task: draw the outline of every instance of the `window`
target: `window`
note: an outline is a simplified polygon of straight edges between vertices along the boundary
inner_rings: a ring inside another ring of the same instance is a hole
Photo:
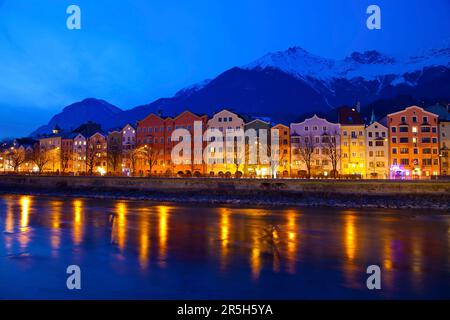
[[[424,133],[429,133],[431,131],[430,127],[421,127],[421,132]]]
[[[412,120],[415,124],[417,122],[417,118],[418,117],[414,116],[413,115]]]
[[[396,137],[392,137],[392,143],[397,143],[397,138]]]
[[[422,152],[424,153],[422,154],[431,154],[431,148],[424,148]]]
[[[376,141],[376,146],[379,147],[383,147],[384,145],[384,141]]]
[[[408,143],[409,142],[409,138],[405,137],[401,137],[400,139],[400,143]]]
[[[409,165],[409,159],[405,158],[401,158],[403,159],[400,159],[400,164],[403,165]]]
[[[399,131],[405,133],[405,132],[409,132],[409,128],[406,126],[401,126],[399,129]]]
[[[384,151],[376,151],[376,157],[384,157]]]
[[[230,123],[232,121],[232,117],[229,117],[228,120]]]
[[[372,136],[372,132],[368,132],[368,137],[371,138],[372,138],[373,134]]]
[[[307,126],[305,126],[304,129],[304,131],[309,131],[309,127]]]
[[[417,127],[413,127],[412,130],[413,133],[417,133],[418,132],[418,128]]]
[[[407,148],[400,148],[400,154],[408,154],[409,153],[409,149]]]
[[[402,123],[406,123],[406,118],[407,117],[403,116],[402,115],[401,120]]]
[[[423,120],[424,123],[428,123],[428,118],[429,117],[425,116],[424,115]]]
[[[422,138],[422,143],[431,143],[431,138],[427,137],[423,137],[425,138]]]
[[[391,127],[391,131],[392,133],[396,133],[396,127]]]
[[[397,148],[392,148],[392,152],[393,154],[397,154]]]
[[[422,165],[425,166],[431,166],[432,164],[432,160],[430,159],[422,159]]]

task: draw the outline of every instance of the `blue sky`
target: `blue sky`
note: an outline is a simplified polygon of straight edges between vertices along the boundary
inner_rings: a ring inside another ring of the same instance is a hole
[[[0,137],[28,134],[68,104],[89,97],[102,98],[124,109],[150,102],[157,98],[172,95],[181,88],[217,75],[230,67],[244,65],[271,51],[284,50],[292,46],[300,46],[315,54],[333,58],[341,58],[354,51],[374,49],[389,53],[409,55],[434,47],[450,46],[450,0],[444,0],[303,0],[188,0],[114,0],[0,0]],[[369,31],[366,27],[366,7],[371,4],[378,4],[382,10],[382,31]],[[82,29],[70,31],[66,27],[66,8],[71,4],[80,5],[82,13]]]

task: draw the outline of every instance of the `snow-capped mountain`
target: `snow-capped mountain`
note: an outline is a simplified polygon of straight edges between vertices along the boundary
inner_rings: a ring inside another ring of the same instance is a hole
[[[340,60],[336,60],[324,58],[314,55],[299,47],[294,47],[287,50],[268,54],[248,65],[244,66],[244,69],[257,69],[272,68],[277,69],[292,75],[299,79],[306,80],[311,79],[324,81],[329,83],[337,79],[353,80],[358,78],[362,78],[366,80],[377,80],[383,77],[389,76],[394,83],[400,83],[408,80],[403,77],[406,74],[415,72],[428,67],[439,66],[450,67],[450,49],[431,50],[422,55],[418,55],[403,58],[386,55],[374,50],[363,52],[355,52],[344,59]]]
[[[285,51],[270,53],[245,66],[232,68],[214,78],[180,90],[172,98],[162,98],[148,104],[123,111],[117,108],[107,108],[106,112],[96,112],[103,108],[104,103],[86,103],[74,104],[68,112],[64,112],[54,118],[49,124],[37,132],[48,130],[56,123],[64,128],[69,125],[73,127],[89,120],[97,121],[106,129],[136,122],[153,112],[173,116],[187,109],[197,113],[210,114],[225,108],[250,116],[267,117],[277,122],[289,123],[305,114],[318,113],[325,114],[342,105],[354,105],[358,102],[367,109],[376,106],[375,114],[380,117],[388,112],[414,104],[434,103],[438,101],[450,102],[450,48],[431,50],[419,55],[404,57],[383,54],[377,51],[355,52],[343,59],[337,60],[320,57],[295,46]],[[71,112],[79,107],[81,112]],[[86,108],[90,109],[93,113],[89,113]]]

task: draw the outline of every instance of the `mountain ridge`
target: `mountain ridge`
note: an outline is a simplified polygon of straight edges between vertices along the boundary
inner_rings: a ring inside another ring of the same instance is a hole
[[[80,114],[84,115],[84,122],[89,120],[101,123],[105,130],[136,122],[152,112],[158,112],[168,116],[173,116],[187,109],[197,113],[210,114],[224,108],[230,108],[240,113],[255,117],[268,117],[277,122],[286,122],[299,115],[313,112],[325,114],[342,105],[355,105],[358,101],[363,105],[377,105],[377,101],[388,101],[397,97],[409,97],[404,101],[450,101],[450,48],[431,49],[422,54],[405,57],[384,54],[375,50],[369,50],[362,52],[354,52],[342,59],[331,59],[312,54],[301,47],[292,47],[286,50],[269,53],[244,66],[228,69],[214,78],[180,89],[174,96],[167,98],[160,98],[148,104],[141,105],[127,110],[123,110],[103,100],[87,99],[64,108],[63,112],[54,116],[48,124],[36,130],[33,134],[51,130],[51,125],[67,126],[67,117],[72,116],[69,111],[80,107],[83,112],[78,112],[78,121],[83,120]],[[89,113],[85,108],[98,108],[97,113],[93,111]],[[60,121],[66,124],[55,123]]]

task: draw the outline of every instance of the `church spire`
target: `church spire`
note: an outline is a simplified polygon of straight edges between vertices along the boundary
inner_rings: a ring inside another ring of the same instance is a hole
[[[376,120],[374,109],[372,109],[371,119],[370,120],[370,124],[374,123]]]

